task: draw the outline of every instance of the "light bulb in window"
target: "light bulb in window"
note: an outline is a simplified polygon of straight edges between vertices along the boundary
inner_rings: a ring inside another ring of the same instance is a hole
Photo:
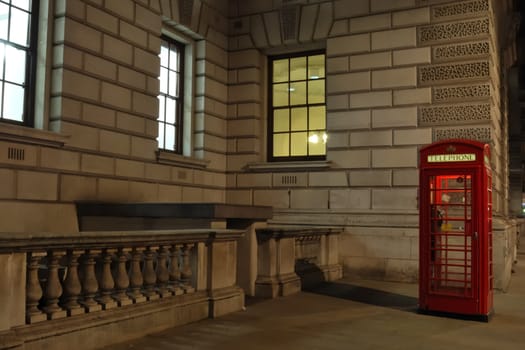
[[[309,136],[308,140],[310,143],[317,144],[319,142],[319,138],[317,134],[312,134],[314,135]]]

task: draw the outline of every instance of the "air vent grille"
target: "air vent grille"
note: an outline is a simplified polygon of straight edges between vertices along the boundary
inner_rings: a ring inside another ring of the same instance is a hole
[[[25,150],[21,148],[10,147],[9,146],[7,150],[8,152],[8,156],[7,154],[8,159],[12,160],[23,161],[25,158]]]

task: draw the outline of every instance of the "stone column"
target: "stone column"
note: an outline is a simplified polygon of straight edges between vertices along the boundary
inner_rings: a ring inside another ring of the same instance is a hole
[[[143,292],[149,301],[154,300],[159,299],[159,295],[156,293],[155,289],[155,284],[157,279],[156,274],[154,267],[153,261],[155,257],[155,252],[153,252],[159,248],[157,247],[147,247],[144,253],[144,261],[142,273],[144,281],[144,285]]]
[[[84,313],[85,311],[78,302],[82,289],[78,269],[79,264],[78,259],[83,254],[84,250],[70,250],[67,254],[67,270],[65,279],[63,285],[62,305],[67,311],[68,316],[71,316]]]
[[[139,303],[147,300],[141,292],[142,287],[144,282],[140,265],[145,247],[133,247],[131,254],[131,261],[129,274],[130,282],[130,289],[128,293],[129,297],[133,300],[134,303]]]
[[[117,303],[113,300],[111,296],[114,291],[115,284],[113,278],[111,270],[111,264],[113,256],[117,249],[104,249],[101,260],[102,268],[99,285],[100,289],[100,296],[96,299],[102,306],[104,310],[113,308],[117,307]]]
[[[182,287],[186,293],[191,293],[195,291],[194,287],[191,285],[192,269],[190,261],[190,257],[191,251],[193,247],[193,244],[184,244],[182,251],[182,258],[181,281]]]
[[[82,260],[82,268],[83,272],[82,281],[82,289],[83,299],[81,302],[87,312],[93,312],[101,310],[102,306],[98,304],[96,300],[94,299],[99,287],[96,276],[95,271],[95,265],[96,263],[95,258],[102,252],[99,250],[87,250]]]
[[[66,317],[67,315],[66,311],[61,309],[58,302],[63,290],[58,275],[59,261],[61,257],[65,255],[66,251],[54,251],[50,250],[47,254],[47,263],[48,271],[47,280],[44,291],[44,305],[43,309],[49,319],[54,319]]]
[[[130,284],[130,282],[126,268],[126,263],[128,260],[128,253],[132,250],[129,248],[119,248],[117,254],[117,267],[115,270],[115,276],[114,280],[115,284],[115,291],[113,295],[113,299],[116,300],[119,306],[123,306],[127,305],[132,304],[132,300],[127,296],[126,291]]]
[[[172,292],[173,295],[180,295],[185,292],[180,288],[180,280],[181,276],[180,267],[180,251],[181,245],[173,245],[170,250],[170,254],[169,277],[169,288]]]
[[[160,246],[157,254],[158,256],[156,269],[157,279],[157,288],[158,292],[161,297],[171,296],[171,293],[168,288],[169,274],[167,263],[168,256],[169,252],[167,246]]]
[[[26,322],[30,324],[46,320],[48,316],[38,308],[39,301],[43,295],[43,292],[38,277],[38,271],[42,258],[47,254],[44,252],[30,252],[28,255],[27,276],[26,285]]]

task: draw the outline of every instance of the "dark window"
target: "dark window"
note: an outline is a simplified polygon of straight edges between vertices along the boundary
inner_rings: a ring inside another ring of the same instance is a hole
[[[184,94],[183,90],[184,72],[184,45],[166,36],[161,36],[160,69],[160,77],[159,116],[158,120],[159,124],[158,143],[159,149],[182,153],[182,120]]]
[[[307,160],[320,160],[325,159],[327,134],[326,133],[325,80],[325,52],[312,52],[283,56],[270,57],[269,74],[270,87],[269,98],[269,137],[268,148],[269,160],[274,161]]]
[[[38,7],[39,1],[23,0],[0,0],[0,121],[31,126],[33,122],[34,80],[36,68],[36,55],[38,20]]]

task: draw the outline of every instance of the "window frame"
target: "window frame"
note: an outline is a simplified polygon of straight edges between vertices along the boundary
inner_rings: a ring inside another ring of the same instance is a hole
[[[23,85],[24,89],[24,96],[22,117],[22,121],[3,118],[3,112],[0,108],[0,123],[4,123],[32,127],[35,123],[35,109],[36,87],[37,62],[38,58],[38,42],[40,15],[40,1],[32,0],[31,2],[29,32],[28,48],[23,48],[26,54],[25,81]],[[0,97],[0,106],[3,110],[4,88],[5,81],[3,75],[0,80],[2,94]],[[21,48],[21,46],[4,39],[0,40],[5,45],[10,45]],[[5,76],[5,52],[2,58],[3,71]],[[5,4],[11,7],[11,4]],[[8,20],[10,23],[10,15]]]
[[[186,44],[170,36],[163,33],[160,37],[161,41],[161,49],[164,41],[169,45],[168,49],[170,53],[172,45],[177,48],[179,57],[179,65],[177,73],[178,75],[178,97],[169,94],[169,90],[167,93],[162,93],[159,88],[159,96],[175,98],[177,102],[174,123],[172,124],[166,122],[166,109],[164,105],[164,120],[160,120],[160,100],[159,103],[158,120],[159,129],[161,124],[164,125],[164,137],[162,146],[157,137],[157,143],[159,151],[164,152],[168,152],[180,155],[184,154],[184,147],[183,143],[184,139],[184,116],[185,94],[186,94],[184,81],[185,77]],[[174,138],[175,142],[173,150],[166,147],[166,125],[173,125],[175,129],[175,133]],[[159,69],[167,68],[168,72],[173,70],[168,66],[162,66],[162,61]]]
[[[322,161],[326,160],[326,148],[324,155],[313,155],[295,156],[291,155],[287,156],[273,156],[274,130],[274,110],[281,107],[273,107],[273,87],[274,83],[273,78],[273,63],[275,60],[288,59],[299,57],[307,57],[322,54],[324,55],[324,67],[325,71],[324,82],[325,99],[323,104],[314,103],[309,105],[308,101],[303,105],[294,105],[292,107],[296,107],[325,106],[325,133],[326,131],[326,50],[322,49],[314,50],[268,56],[268,104],[267,155],[267,160],[270,162],[291,162],[296,161],[300,162],[307,161]],[[308,97],[308,84],[306,84],[306,94]],[[287,104],[289,109],[293,105]],[[288,84],[290,81],[290,76],[288,76]],[[308,78],[304,81],[309,82]],[[310,132],[309,128],[306,132]]]

